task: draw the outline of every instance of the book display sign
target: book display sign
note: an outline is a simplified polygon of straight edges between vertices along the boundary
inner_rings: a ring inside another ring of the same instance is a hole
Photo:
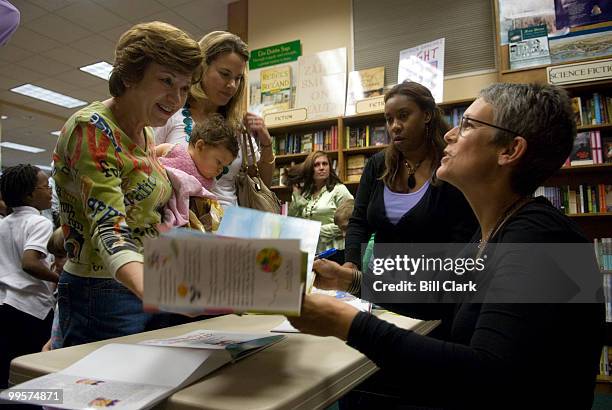
[[[355,105],[355,110],[357,114],[361,114],[375,112],[379,112],[384,111],[384,95],[373,97],[362,100],[357,101]]]
[[[604,60],[598,60],[590,62],[569,64],[547,67],[547,79],[550,84],[559,85],[573,84],[577,83],[603,80],[612,78],[612,59],[606,59]]]
[[[525,28],[532,26],[546,25],[549,38],[567,34],[570,28],[557,24],[557,20],[555,12],[555,0],[498,0],[499,20],[499,33],[500,45],[505,45],[509,43],[508,34],[510,30]]]
[[[298,65],[297,61],[301,53],[301,47],[300,40],[290,42],[254,50],[249,61],[249,111],[262,116],[271,113],[288,110],[294,107]]]
[[[508,32],[509,44],[509,60],[511,69],[516,69],[549,64],[551,63],[547,29],[545,25],[531,27],[511,30]]]
[[[348,78],[347,96],[345,114],[346,116],[353,115],[359,112],[356,107],[357,103],[362,100],[374,98],[383,95],[385,67],[376,67],[368,69],[350,72]],[[366,111],[360,112],[379,111],[379,107]],[[362,108],[368,108],[362,106]]]
[[[304,108],[298,108],[280,112],[268,113],[264,115],[264,120],[268,127],[276,126],[281,125],[285,125],[293,123],[305,121],[307,118],[307,110]]]
[[[295,108],[307,108],[308,120],[336,117],[343,115],[345,109],[347,72],[346,68],[347,60],[346,48],[338,48],[300,57],[298,64],[299,68],[296,101]]]
[[[249,69],[252,70],[270,66],[288,63],[292,61],[297,61],[298,57],[301,56],[301,44],[299,40],[271,46],[251,51],[249,62]]]
[[[441,38],[418,46],[400,51],[398,70],[398,83],[408,80],[419,83],[428,88],[431,92],[436,102],[442,102],[443,96],[445,39]]]
[[[595,24],[608,21],[612,19],[612,4],[608,1],[578,0],[555,0],[556,22],[557,26],[575,27],[580,26]]]

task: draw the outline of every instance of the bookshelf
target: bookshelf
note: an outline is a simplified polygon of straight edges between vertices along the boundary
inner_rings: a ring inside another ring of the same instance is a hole
[[[359,183],[358,176],[368,158],[386,147],[388,142],[382,139],[381,130],[385,129],[384,111],[310,121],[269,127],[269,131],[274,139],[273,146],[276,157],[276,166],[279,170],[277,178],[273,178],[272,189],[281,200],[288,202],[291,198],[291,193],[288,187],[283,184],[280,169],[303,162],[310,150],[305,151],[301,145],[304,136],[332,129],[337,130],[331,132],[331,142],[326,144],[324,135],[322,150],[327,153],[331,161],[336,164],[336,171],[339,177],[351,192],[355,193]],[[471,104],[474,99],[461,99],[442,103],[438,106],[443,110],[451,126],[456,125],[465,108]],[[300,140],[300,144],[293,140],[289,141],[290,135]],[[352,171],[346,167],[356,164]],[[354,176],[350,178],[348,172],[352,172]],[[321,148],[313,145],[312,150]]]

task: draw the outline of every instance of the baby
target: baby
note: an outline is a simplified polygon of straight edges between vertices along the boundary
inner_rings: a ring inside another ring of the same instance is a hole
[[[161,144],[155,148],[161,164],[165,167],[173,187],[174,194],[166,207],[164,220],[166,225],[177,226],[183,226],[187,224],[194,228],[209,232],[215,231],[222,215],[222,210],[213,194],[208,191],[214,186],[216,180],[228,171],[228,167],[236,158],[239,148],[236,136],[236,130],[232,127],[219,115],[215,115],[194,126],[187,146],[180,144]],[[187,202],[183,198],[191,197],[191,201]]]

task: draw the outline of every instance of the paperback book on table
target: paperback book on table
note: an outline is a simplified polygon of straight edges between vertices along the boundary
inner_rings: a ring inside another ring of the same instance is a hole
[[[54,408],[71,409],[111,408],[118,410],[136,410],[151,407],[173,393],[225,365],[239,360],[274,344],[286,337],[281,335],[222,332],[211,330],[199,330],[176,337],[144,341],[139,344],[110,343],[101,347],[62,371],[39,377],[0,392],[0,404],[13,402],[25,403],[49,406]],[[24,392],[32,392],[37,390],[44,391],[59,389],[62,393],[60,403],[41,399],[41,395],[24,395]]]

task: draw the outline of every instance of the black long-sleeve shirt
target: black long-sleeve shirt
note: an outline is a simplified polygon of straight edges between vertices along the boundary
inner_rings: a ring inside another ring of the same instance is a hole
[[[384,152],[379,152],[369,159],[362,175],[356,195],[353,215],[350,219],[345,242],[345,261],[354,263],[361,268],[361,245],[368,242],[372,233],[375,233],[375,243],[464,243],[469,241],[477,228],[477,221],[469,205],[461,192],[449,184],[442,182],[437,186],[430,185],[422,199],[395,224],[392,224],[386,215],[384,200],[384,183],[379,178],[384,170]]]
[[[450,322],[450,332],[445,339],[436,339],[399,328],[361,311],[351,325],[347,343],[366,355],[380,367],[385,379],[400,388],[406,403],[453,408],[551,408],[590,409],[603,338],[604,308],[602,303],[581,304],[471,303],[448,304],[395,304],[397,312],[425,319],[444,319]],[[545,201],[537,200],[520,209],[490,241],[491,243],[588,243],[575,224]],[[539,275],[539,271],[533,271],[531,261],[541,255],[522,255],[504,259],[494,268],[493,281],[503,271],[504,280],[530,281],[529,275]]]

